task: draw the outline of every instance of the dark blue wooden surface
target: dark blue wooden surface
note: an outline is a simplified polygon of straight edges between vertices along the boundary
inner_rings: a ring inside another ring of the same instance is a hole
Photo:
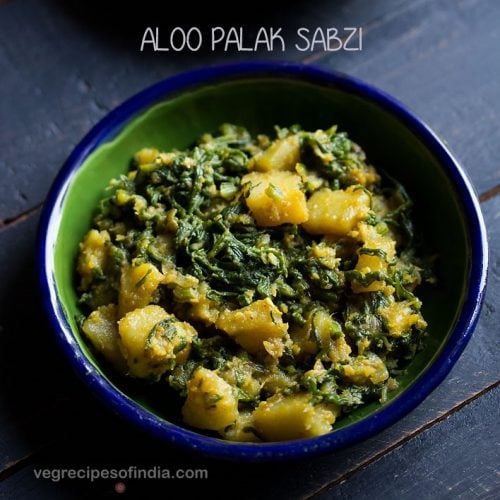
[[[0,0],[0,335],[0,494],[8,498],[76,498],[115,497],[115,481],[68,480],[59,482],[34,478],[39,467],[148,466],[206,468],[210,479],[172,483],[157,481],[127,482],[124,496],[170,494],[181,486],[188,495],[295,498],[500,498],[499,366],[500,215],[500,2],[493,0],[363,0],[282,2],[257,2],[252,12],[234,8],[221,14],[206,6],[198,23],[248,26],[249,31],[261,26],[282,26],[290,32],[301,26],[364,26],[363,52],[304,54],[294,50],[270,54],[209,53],[186,55],[139,53],[139,41],[144,25],[176,25],[156,7],[130,12],[122,7],[120,20],[102,12],[97,2],[81,4],[59,0]],[[491,270],[485,306],[473,337],[451,374],[417,409],[395,425],[367,441],[330,456],[280,466],[238,465],[206,460],[167,449],[116,419],[91,398],[59,356],[40,308],[36,286],[34,244],[39,208],[60,165],[81,136],[109,110],[138,90],[168,75],[207,63],[234,60],[244,57],[303,60],[350,73],[386,90],[411,107],[448,142],[468,172],[481,198],[491,245]],[[193,25],[192,4],[187,4],[176,19],[185,26]]]

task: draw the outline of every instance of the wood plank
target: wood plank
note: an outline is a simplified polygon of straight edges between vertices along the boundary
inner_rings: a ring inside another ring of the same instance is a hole
[[[9,98],[0,100],[0,123],[4,124],[0,138],[2,185],[9,187],[0,198],[0,219],[10,219],[42,202],[58,170],[74,146],[94,124],[110,110],[131,95],[165,77],[196,66],[245,58],[262,58],[263,54],[230,52],[202,53],[144,53],[139,52],[141,36],[146,25],[172,27],[172,14],[164,15],[157,2],[148,9],[128,9],[122,4],[120,8],[120,22],[116,21],[114,9],[106,14],[97,2],[75,2],[27,0],[5,4],[0,19],[0,92]],[[362,0],[334,2],[322,1],[299,3],[295,7],[293,21],[283,17],[283,5],[266,2],[266,18],[263,22],[260,9],[247,10],[223,9],[223,17],[218,16],[213,3],[207,4],[205,18],[200,15],[195,23],[227,23],[229,15],[254,31],[261,25],[289,26],[295,30],[294,23],[315,26],[331,21],[340,26],[365,23],[403,5],[405,0],[381,0],[369,4]],[[181,3],[176,8],[176,24],[184,17],[189,27],[194,21],[191,3]],[[278,51],[265,56],[281,60],[285,54]],[[291,53],[291,58],[301,58],[301,53]]]
[[[500,184],[499,184],[494,187],[482,193],[479,197],[479,201],[482,203],[494,197],[495,196],[500,195]]]
[[[10,189],[0,201],[0,219],[10,219],[41,202],[58,169],[73,146],[95,122],[111,108],[136,91],[167,75],[198,64],[241,59],[242,54],[180,55],[140,54],[135,43],[123,44],[123,36],[111,31],[108,39],[92,25],[85,24],[89,20],[54,2],[30,1],[5,5],[0,23],[0,66],[3,75],[1,91],[13,98],[0,101],[0,121],[10,125],[0,138],[0,168]],[[337,53],[322,60],[323,65],[336,68],[365,79],[392,93],[414,109],[448,140],[471,174],[478,190],[482,191],[500,179],[500,170],[495,154],[497,128],[490,130],[489,123],[495,120],[496,112],[490,103],[499,101],[500,91],[494,83],[500,76],[500,65],[494,51],[499,28],[493,23],[499,4],[491,0],[459,2],[458,9],[447,0],[406,3],[401,0],[368,3],[358,0],[353,2],[299,4],[296,18],[304,25],[367,25],[364,51],[357,53]],[[30,26],[26,37],[16,37],[17,26]],[[277,23],[283,13],[269,12],[269,24]],[[304,54],[291,50],[286,56],[298,60]],[[469,95],[471,84],[479,97],[471,99]],[[79,66],[74,66],[75,54],[79,54]],[[54,78],[55,68],[64,77]],[[479,139],[471,141],[472,129]],[[281,18],[281,24],[295,26]],[[280,52],[270,56],[281,59]],[[439,30],[434,29],[435,24],[444,26]],[[462,78],[463,71],[467,72],[469,78]],[[409,7],[411,15],[404,15]]]
[[[438,498],[444,500],[479,498],[493,500],[500,496],[500,427],[498,423],[498,409],[500,405],[500,388],[497,387],[455,414],[404,445],[397,453],[389,453],[377,462],[344,482],[323,490],[313,498],[322,499],[334,498],[343,499],[355,498],[358,500],[380,498],[387,500],[406,498],[433,499]]]
[[[500,128],[492,125],[500,119],[500,58],[498,54],[500,35],[500,3],[495,0],[439,0],[423,2],[411,2],[411,8],[384,19],[365,30],[363,52],[339,53],[324,57],[317,62],[324,66],[349,73],[375,85],[396,97],[416,112],[448,143],[468,172],[478,192],[483,192],[500,182],[500,167],[497,145],[500,141]]]
[[[14,464],[56,436],[61,423],[54,415],[60,413],[61,422],[73,410],[70,395],[78,386],[72,372],[56,350],[53,337],[43,313],[37,291],[38,287],[34,251],[38,216],[33,216],[6,230],[0,230],[0,274],[2,278],[0,289],[0,427],[0,470]]]

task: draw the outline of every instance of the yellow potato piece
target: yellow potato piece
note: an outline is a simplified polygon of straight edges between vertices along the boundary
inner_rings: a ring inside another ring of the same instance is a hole
[[[394,337],[398,337],[410,331],[412,326],[416,325],[423,328],[427,326],[420,313],[414,311],[411,306],[411,302],[407,300],[404,301],[394,302],[383,308],[379,309],[379,313],[386,319],[390,335]]]
[[[308,233],[316,235],[327,235],[344,236],[352,230],[358,222],[366,218],[370,209],[370,199],[364,190],[351,186],[344,190],[339,190],[333,191],[328,188],[323,188],[313,193],[307,202],[307,209],[309,213],[309,219],[303,223],[303,227]]]
[[[86,235],[82,243],[80,243],[80,251],[77,264],[77,269],[82,279],[82,289],[87,289],[96,273],[100,274],[104,273],[106,267],[108,256],[106,243],[110,241],[110,237],[108,231],[98,231],[92,228]]]
[[[288,339],[288,324],[284,323],[282,319],[282,313],[274,304],[270,298],[260,300],[256,301],[249,305],[234,311],[225,311],[220,314],[216,322],[216,327],[226,333],[247,351],[252,354],[259,355],[264,354],[267,352],[272,355],[281,353],[274,353],[269,345],[263,343],[277,341],[282,344],[284,340]]]
[[[363,242],[363,248],[379,250],[383,251],[386,255],[385,259],[377,255],[359,254],[358,261],[354,269],[364,274],[371,272],[383,272],[387,271],[388,263],[393,260],[396,254],[395,244],[397,243],[388,235],[380,235],[375,227],[361,222],[358,227],[358,239]],[[383,281],[378,280],[372,282],[369,286],[364,286],[356,282],[353,283],[352,288],[354,293],[370,292],[383,290],[386,285]]]
[[[149,359],[146,356],[145,346],[150,333],[154,326],[161,321],[167,319],[169,315],[162,307],[154,305],[150,305],[143,308],[137,309],[128,313],[118,322],[119,330],[119,334],[122,342],[123,350],[131,374],[137,377],[146,378],[153,374],[154,370],[151,368]]]
[[[213,325],[216,321],[220,313],[219,308],[219,304],[209,299],[206,295],[207,286],[203,282],[199,288],[199,296],[197,301],[190,305],[189,317],[197,321],[200,321],[206,325]]]
[[[343,366],[344,377],[353,383],[359,385],[378,384],[388,379],[389,378],[389,374],[384,362],[380,357],[373,353],[368,353],[365,355],[359,355],[350,362],[350,364]]]
[[[151,301],[156,290],[164,278],[162,273],[152,264],[145,263],[138,266],[124,266],[121,272],[119,298],[119,312],[121,317],[130,311],[147,306]]]
[[[232,386],[237,388],[250,398],[258,398],[261,389],[262,383],[253,376],[254,364],[234,355],[231,360],[227,362],[224,368],[218,370],[218,375]]]
[[[176,363],[183,363],[188,357],[192,339],[196,336],[196,332],[192,326],[187,323],[178,321],[174,316],[166,312],[162,307],[155,305],[150,305],[137,309],[128,313],[118,323],[118,331],[121,339],[122,351],[126,359],[130,374],[136,377],[158,379],[168,370],[174,367]]]
[[[197,428],[211,430],[222,430],[236,421],[238,417],[238,402],[232,391],[232,387],[214,372],[210,370],[200,367],[194,373],[187,385],[187,397],[182,409],[183,419],[187,424]]]
[[[156,160],[160,153],[158,149],[154,148],[144,148],[140,150],[135,154],[135,159],[138,164],[141,165],[152,163]]]
[[[111,305],[102,306],[92,312],[84,322],[81,329],[97,351],[101,353],[120,373],[125,373],[127,370],[126,362],[121,350],[117,321],[118,307],[112,303]]]
[[[257,225],[263,227],[273,227],[287,223],[300,224],[308,220],[308,213],[305,195],[301,188],[301,177],[293,172],[277,170],[265,173],[257,172],[252,172],[244,176],[241,181],[244,188],[246,203],[256,221]]]
[[[378,256],[377,256],[363,254],[359,256],[355,269],[363,273],[373,272],[378,271],[383,272],[387,270],[387,264],[385,260]],[[357,282],[353,282],[352,287],[352,291],[355,293],[371,292],[383,290],[386,286],[384,281],[377,280],[365,286]]]
[[[330,432],[339,410],[331,404],[327,406],[322,404],[315,405],[311,404],[311,395],[303,393],[287,396],[277,394],[261,403],[253,413],[253,424],[259,435],[267,441],[283,441],[317,436]]]
[[[257,155],[253,160],[253,167],[258,171],[263,172],[267,172],[271,170],[293,170],[295,166],[300,160],[300,144],[298,136],[293,135],[288,137],[274,141],[265,151]]]
[[[353,182],[365,186],[369,186],[379,182],[380,178],[373,166],[367,166],[363,168],[358,168],[351,170],[347,173],[347,177]]]
[[[351,352],[351,347],[347,344],[344,334],[334,340],[333,344],[328,353],[328,357],[331,361],[335,363],[340,362],[344,362],[349,359],[349,356]]]
[[[240,412],[240,413],[236,421],[231,425],[225,428],[219,432],[223,438],[229,441],[244,442],[259,442],[260,440],[253,431],[253,415],[250,411]]]
[[[179,321],[174,315],[169,315],[168,319],[156,324],[151,331],[146,344],[146,355],[151,361],[152,366],[156,363],[160,363],[162,367],[162,372],[174,367],[174,365],[183,363],[188,359],[191,349],[192,340],[197,336],[197,332],[191,324]]]

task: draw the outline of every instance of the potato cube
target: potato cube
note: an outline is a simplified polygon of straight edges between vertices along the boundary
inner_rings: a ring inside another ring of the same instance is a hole
[[[262,172],[267,172],[271,170],[293,170],[295,166],[300,160],[300,144],[298,136],[293,135],[282,139],[278,139],[275,141],[263,152],[254,157],[253,164],[255,170]]]
[[[311,395],[306,393],[299,393],[288,396],[276,394],[267,400],[261,403],[253,413],[253,424],[259,435],[267,441],[282,441],[312,437],[328,433],[332,428],[333,423],[338,415],[338,408],[332,405],[319,404],[314,406],[311,402]]]
[[[419,312],[415,312],[412,308],[412,303],[407,300],[397,302],[393,302],[384,308],[379,309],[379,312],[386,321],[390,336],[397,337],[409,332],[414,324],[418,327],[424,328],[427,326],[425,321]]]
[[[395,248],[396,242],[390,236],[379,234],[374,226],[369,225],[365,223],[360,223],[358,227],[358,239],[364,243],[362,248],[372,250],[378,250],[384,253],[381,255],[374,255],[359,253],[358,261],[355,267],[356,270],[364,274],[371,272],[385,272],[388,268],[388,263],[394,259],[396,252]],[[357,293],[379,291],[384,289],[386,285],[383,281],[378,280],[371,282],[368,286],[364,286],[356,282],[353,283],[352,288],[353,292]]]
[[[147,306],[151,301],[156,290],[164,278],[161,272],[152,264],[145,263],[138,266],[131,266],[127,265],[123,267],[121,273],[119,299],[119,312],[121,317],[130,311]]]
[[[220,314],[216,322],[216,327],[226,333],[247,351],[252,354],[259,355],[264,355],[268,353],[275,357],[279,357],[283,352],[275,352],[271,349],[272,345],[284,345],[284,341],[288,340],[288,324],[284,323],[282,319],[282,313],[274,304],[270,298],[260,300],[256,301],[249,305],[234,311],[225,311]]]
[[[254,432],[253,423],[253,414],[249,411],[240,412],[240,414],[234,424],[230,425],[219,432],[223,438],[229,441],[244,442],[261,442]]]
[[[129,312],[118,323],[123,353],[127,361],[130,374],[136,377],[158,379],[168,370],[173,368],[175,364],[184,362],[187,358],[192,340],[196,336],[196,332],[192,326],[186,323],[178,321],[174,316],[166,312],[162,307],[155,305],[148,306]]]
[[[307,209],[309,213],[309,219],[303,223],[303,227],[308,233],[318,235],[327,235],[344,236],[352,230],[358,222],[366,218],[370,209],[370,199],[367,193],[362,189],[351,186],[344,190],[339,190],[333,191],[328,188],[323,188],[313,193],[307,202]]]
[[[222,430],[236,421],[238,417],[238,401],[234,394],[231,386],[214,372],[200,366],[194,373],[187,385],[187,397],[182,409],[183,419],[187,424],[197,428],[211,430]]]
[[[318,308],[310,311],[307,315],[305,323],[300,326],[296,325],[291,333],[291,337],[294,343],[297,353],[317,354],[321,350],[327,350],[328,346],[330,345],[336,322],[332,319],[326,310]]]
[[[137,377],[144,378],[150,377],[155,371],[150,365],[150,361],[146,355],[146,344],[150,334],[154,326],[161,321],[166,319],[170,316],[162,307],[154,305],[150,305],[143,308],[137,309],[128,313],[118,322],[119,330],[119,334],[122,342],[123,350],[131,374]]]
[[[159,150],[152,148],[143,148],[136,153],[134,158],[138,165],[142,165],[146,164],[153,163],[160,154]]]
[[[108,231],[98,231],[92,228],[86,235],[82,243],[80,243],[80,253],[78,257],[77,269],[82,279],[82,288],[86,290],[96,274],[103,274],[105,270],[108,258],[108,252],[105,244],[111,240]]]
[[[120,346],[120,338],[118,332],[117,318],[118,312],[116,304],[109,304],[111,305],[102,306],[92,312],[84,322],[81,329],[97,351],[101,353],[120,373],[125,373],[127,365]]]
[[[308,218],[308,213],[305,195],[301,188],[301,180],[299,175],[286,171],[271,171],[266,173],[252,172],[242,177],[242,185],[248,184],[244,187],[246,198],[246,203],[256,221],[257,225],[263,227],[272,227],[287,223],[298,224],[305,222]]]
[[[201,282],[197,290],[198,294],[198,300],[193,302],[191,305],[188,313],[190,318],[196,321],[200,321],[206,325],[213,325],[216,321],[220,313],[220,305],[207,296],[209,288],[207,282]]]
[[[349,359],[349,356],[351,352],[351,348],[347,342],[346,343],[345,335],[341,335],[333,341],[331,348],[328,353],[328,357],[332,362],[336,363],[340,362],[344,362]]]
[[[254,376],[254,372],[256,368],[253,362],[233,355],[233,358],[225,364],[224,368],[219,369],[218,375],[235,388],[237,386],[238,396],[240,400],[253,400],[259,396],[262,384],[258,377]]]
[[[343,366],[343,371],[344,377],[354,384],[361,385],[378,384],[388,379],[389,375],[386,365],[380,357],[373,353],[367,353],[363,355],[359,355],[350,362],[350,364]]]
[[[173,368],[177,364],[181,364],[185,362],[189,356],[193,339],[197,336],[197,332],[191,324],[179,321],[174,315],[170,315],[167,319],[161,321],[154,326],[149,335],[146,345],[146,356],[150,359],[152,363],[159,362],[162,366],[166,367],[165,370]]]

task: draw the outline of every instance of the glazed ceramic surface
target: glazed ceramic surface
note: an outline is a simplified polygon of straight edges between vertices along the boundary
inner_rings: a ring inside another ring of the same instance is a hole
[[[484,226],[478,203],[466,175],[446,147],[425,124],[388,95],[352,78],[306,66],[284,63],[250,63],[200,69],[165,80],[131,98],[104,118],[77,146],[63,167],[52,188],[43,211],[39,237],[39,258],[41,282],[45,306],[62,349],[86,384],[117,413],[161,439],[211,456],[248,460],[295,458],[332,451],[366,438],[393,423],[417,405],[442,381],[462,352],[475,326],[483,298],[487,266],[487,245]],[[272,132],[274,125],[287,126],[298,122],[306,131],[337,125],[365,150],[370,163],[400,181],[413,199],[415,223],[427,253],[436,255],[437,287],[420,287],[418,294],[423,301],[423,314],[429,325],[425,348],[419,352],[404,374],[397,378],[400,385],[384,405],[372,403],[337,421],[333,432],[316,438],[282,443],[248,444],[226,442],[184,428],[175,411],[170,410],[167,402],[133,382],[129,384],[115,379],[93,354],[79,333],[75,318],[80,314],[74,282],[74,270],[78,244],[90,227],[95,208],[110,179],[126,172],[132,155],[140,148],[149,146],[165,149],[189,147],[201,133],[215,129],[223,122],[241,124],[253,132]]]

